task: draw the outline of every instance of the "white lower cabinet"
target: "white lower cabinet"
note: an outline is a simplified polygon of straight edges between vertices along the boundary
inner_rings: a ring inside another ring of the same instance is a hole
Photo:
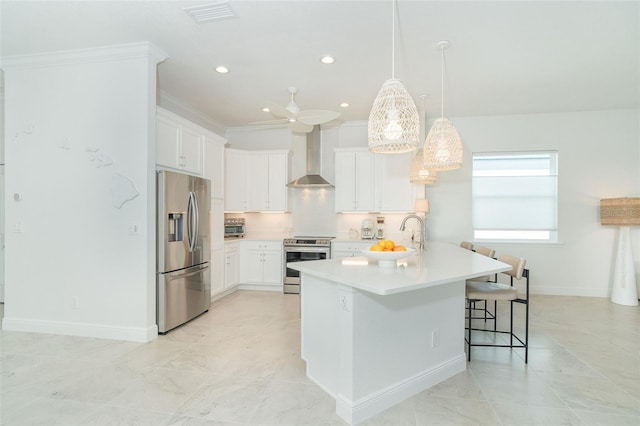
[[[211,251],[210,273],[211,293],[211,299],[213,300],[217,298],[216,296],[225,291],[225,272],[226,268],[225,261],[225,249],[216,249]]]
[[[282,291],[282,275],[283,271],[282,258],[282,241],[250,241],[246,240],[242,242],[243,246],[241,260],[240,283],[242,288],[251,288]]]
[[[239,285],[240,259],[239,242],[235,241],[230,242],[225,242],[225,260],[224,289],[225,291]]]
[[[331,246],[331,259],[337,259],[347,257],[363,256],[362,250],[365,250],[377,242],[374,240],[364,240],[362,241],[332,241]]]

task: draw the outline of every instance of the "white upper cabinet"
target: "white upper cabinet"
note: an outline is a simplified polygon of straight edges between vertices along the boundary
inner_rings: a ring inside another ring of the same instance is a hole
[[[337,212],[370,212],[375,211],[374,198],[374,159],[373,154],[366,149],[360,149],[356,148],[350,149],[337,148],[335,151],[335,207]]]
[[[411,163],[415,153],[407,153],[405,154],[394,154],[390,155],[380,154],[374,154],[375,160],[375,211],[380,212],[405,212],[412,211],[413,207],[413,201],[415,198],[414,187],[409,180]]]
[[[160,107],[157,107],[156,134],[156,164],[170,168],[181,170],[193,174],[202,175],[203,171],[203,147],[206,131],[198,126]]]
[[[224,193],[225,185],[224,180],[225,176],[224,169],[224,148],[226,141],[225,139],[215,134],[205,136],[204,155],[204,177],[210,180],[211,184],[211,198],[218,199],[224,198]]]
[[[227,148],[225,151],[225,211],[230,212],[243,212],[248,209],[247,190],[247,158],[248,156],[246,151],[231,149]]]
[[[288,187],[287,187],[289,155],[287,150],[261,151],[246,151],[231,149],[227,149],[226,174],[226,211],[288,211]]]
[[[409,180],[410,166],[414,153],[386,155],[372,153],[366,148],[335,148],[336,172],[335,195],[336,212],[407,212],[413,209],[414,190]]]

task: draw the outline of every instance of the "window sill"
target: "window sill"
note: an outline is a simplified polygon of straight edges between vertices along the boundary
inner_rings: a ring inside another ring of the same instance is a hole
[[[559,242],[540,241],[508,240],[473,240],[472,242],[474,246],[479,245],[497,245],[512,246],[516,245],[532,247],[552,247],[556,248],[565,246],[564,242],[558,241]]]

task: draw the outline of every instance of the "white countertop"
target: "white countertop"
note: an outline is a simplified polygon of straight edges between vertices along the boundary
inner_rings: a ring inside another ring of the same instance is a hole
[[[306,274],[326,279],[361,290],[380,295],[391,295],[466,279],[505,271],[510,269],[509,265],[459,247],[453,244],[440,242],[428,242],[427,251],[420,254],[415,254],[407,258],[399,260],[396,268],[379,268],[377,261],[363,256],[338,259],[287,263],[288,267]]]

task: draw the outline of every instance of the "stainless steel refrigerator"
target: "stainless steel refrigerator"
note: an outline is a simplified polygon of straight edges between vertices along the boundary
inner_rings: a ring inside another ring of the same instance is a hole
[[[157,176],[157,322],[159,333],[163,334],[209,310],[211,295],[210,272],[210,248],[209,225],[210,203],[210,182],[206,179],[169,171],[158,171]]]

